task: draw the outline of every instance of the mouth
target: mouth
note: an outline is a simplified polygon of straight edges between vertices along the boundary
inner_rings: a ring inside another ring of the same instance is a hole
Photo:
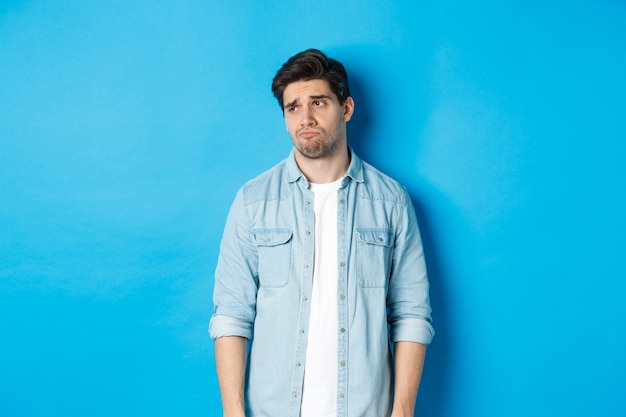
[[[307,129],[308,130],[304,130],[298,133],[298,137],[299,136],[305,139],[309,139],[313,137],[317,136],[321,133],[315,130]]]

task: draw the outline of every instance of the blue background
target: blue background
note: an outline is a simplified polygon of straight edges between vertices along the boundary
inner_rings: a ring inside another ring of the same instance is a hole
[[[269,84],[275,72],[290,55],[314,46],[341,60],[349,70],[357,113],[349,125],[349,140],[362,157],[405,184],[417,206],[431,278],[436,337],[429,350],[417,411],[423,417],[626,416],[626,272],[626,197],[626,4],[620,0],[523,2],[305,1],[108,1],[104,2],[26,0],[0,2],[0,416],[212,416],[221,414],[211,342],[206,329],[212,310],[212,276],[225,217],[238,186],[286,156],[291,146]]]

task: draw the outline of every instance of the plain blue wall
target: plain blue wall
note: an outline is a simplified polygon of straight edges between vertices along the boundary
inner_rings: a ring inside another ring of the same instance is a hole
[[[415,200],[427,250],[437,337],[430,347],[417,410],[423,417],[584,416],[626,416],[626,348],[626,220],[626,5],[620,1],[488,2],[342,1],[297,2],[191,1],[22,1],[0,2],[0,416],[209,416],[221,414],[211,344],[206,329],[211,312],[212,277],[225,215],[239,185],[286,156],[291,147],[280,112],[270,92],[271,77],[288,56],[314,46],[343,61],[350,72],[357,113],[349,126],[349,139],[362,157],[403,182]]]

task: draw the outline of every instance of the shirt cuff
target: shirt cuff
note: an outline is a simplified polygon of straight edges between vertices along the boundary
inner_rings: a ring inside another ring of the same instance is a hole
[[[430,344],[435,334],[433,327],[427,320],[412,318],[410,319],[405,319],[394,323],[390,330],[390,334],[391,342],[407,341],[419,343],[426,345]]]
[[[252,326],[251,324],[238,319],[226,316],[215,315],[210,319],[209,329],[209,333],[212,339],[216,339],[220,337],[229,336],[238,336],[251,339],[252,335]]]

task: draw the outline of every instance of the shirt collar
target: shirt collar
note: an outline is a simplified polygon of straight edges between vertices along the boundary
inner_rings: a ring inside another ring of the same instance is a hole
[[[347,171],[344,177],[348,177],[357,182],[363,182],[363,174],[362,161],[356,154],[351,147],[348,147],[351,157],[351,161]],[[295,148],[292,149],[286,161],[286,176],[288,182],[296,182],[301,178],[305,178],[303,174],[298,167],[295,158]]]
[[[360,158],[359,158],[351,147],[349,147],[349,151],[351,156],[351,162],[345,176],[348,177],[357,182],[364,182],[363,175],[363,171],[362,162]]]

